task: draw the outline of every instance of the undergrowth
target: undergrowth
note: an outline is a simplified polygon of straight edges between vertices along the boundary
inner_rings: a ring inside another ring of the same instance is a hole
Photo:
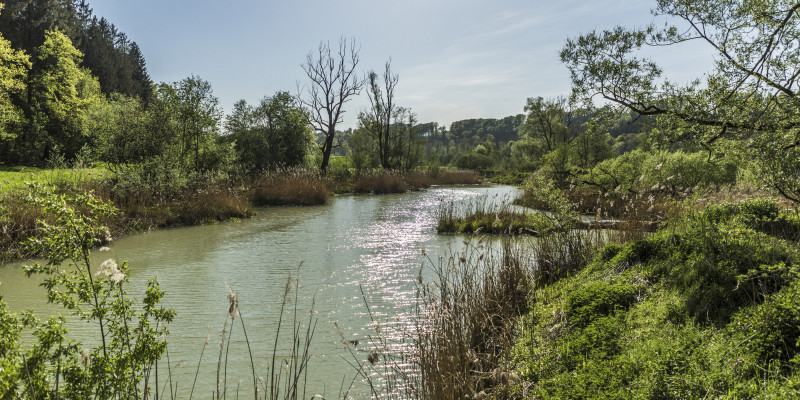
[[[657,233],[622,245],[614,243],[605,246],[589,265],[568,276],[534,292],[532,306],[519,330],[514,359],[525,383],[519,387],[519,395],[535,398],[796,398],[800,393],[800,341],[800,269],[798,265],[798,216],[794,210],[782,210],[773,199],[753,199],[741,203],[712,206],[673,221]]]

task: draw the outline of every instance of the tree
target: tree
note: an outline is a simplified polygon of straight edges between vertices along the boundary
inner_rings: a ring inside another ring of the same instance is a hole
[[[40,162],[56,151],[68,159],[73,157],[87,141],[88,137],[85,125],[87,112],[92,103],[99,99],[99,85],[89,72],[79,67],[82,54],[72,46],[70,39],[58,30],[46,32],[44,43],[39,48],[35,57],[28,87],[29,124],[24,140],[29,161]]]
[[[672,24],[660,29],[653,25],[640,29],[618,27],[600,32],[596,31],[568,40],[561,52],[561,58],[571,72],[574,97],[588,101],[597,96],[628,108],[638,115],[655,115],[671,141],[686,140],[693,141],[713,151],[714,143],[730,144],[732,148],[755,162],[762,179],[790,199],[800,203],[800,98],[799,94],[800,62],[798,44],[800,37],[800,2],[784,0],[742,1],[711,0],[707,1],[659,0],[652,14],[668,18]],[[638,56],[635,52],[645,46],[673,46],[690,41],[698,41],[706,45],[714,56],[716,66],[702,79],[686,84],[678,84],[662,78],[663,71],[654,60]]]
[[[218,99],[214,96],[210,83],[196,76],[192,75],[174,84],[174,97],[170,100],[174,101],[181,145],[181,158],[185,167],[189,165],[189,158],[193,157],[194,171],[201,171],[201,152],[213,145],[218,135],[218,126],[222,116],[222,112],[220,108]]]
[[[356,175],[380,165],[377,157],[378,153],[375,141],[369,132],[363,128],[358,128],[348,138],[349,157],[356,171]]]
[[[381,166],[385,169],[391,169],[399,167],[399,156],[401,152],[401,145],[397,139],[398,132],[392,130],[392,119],[395,115],[394,92],[400,76],[391,72],[390,60],[385,65],[385,69],[382,76],[383,88],[376,72],[372,71],[368,74],[369,89],[368,96],[370,103],[370,110],[360,113],[359,124],[373,136],[376,141]]]
[[[0,160],[8,160],[12,155],[14,142],[24,127],[24,114],[21,105],[25,96],[27,78],[31,65],[28,55],[21,51],[14,50],[10,42],[0,35]],[[2,4],[0,4],[0,12],[2,12]]]
[[[232,113],[227,119],[225,124],[226,130],[234,141],[239,162],[247,172],[253,173],[270,168],[294,167],[303,164],[313,141],[313,133],[309,125],[307,116],[288,92],[277,92],[274,96],[263,98],[258,107],[249,106],[243,99],[237,102]]]
[[[148,129],[148,113],[138,98],[125,96],[120,94],[113,94],[107,101],[103,101],[89,111],[89,129],[94,139],[99,159],[104,162],[115,172],[131,165],[143,162],[162,152],[169,142],[163,141],[154,136],[155,131]]]
[[[359,60],[359,49],[355,47],[354,39],[349,42],[343,38],[339,42],[338,54],[332,54],[329,42],[321,42],[316,53],[310,52],[302,67],[311,84],[298,92],[298,100],[307,110],[309,117],[309,121],[315,130],[323,135],[324,139],[319,147],[322,153],[321,172],[326,172],[332,150],[335,145],[336,125],[342,121],[344,112],[343,105],[354,96],[359,94],[365,81],[358,76],[355,70]]]

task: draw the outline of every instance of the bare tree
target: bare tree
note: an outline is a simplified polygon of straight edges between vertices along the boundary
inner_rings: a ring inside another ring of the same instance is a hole
[[[359,94],[364,84],[364,79],[358,76],[355,70],[359,60],[359,49],[352,38],[349,43],[346,38],[340,38],[338,51],[335,55],[331,51],[329,42],[320,42],[317,52],[309,52],[306,62],[301,65],[311,84],[298,90],[298,100],[308,112],[309,121],[316,131],[323,134],[325,138],[320,146],[323,156],[320,168],[322,172],[326,172],[332,150],[335,144],[336,125],[341,122],[344,114],[343,105],[353,96]]]
[[[368,113],[362,113],[360,117],[362,126],[368,130],[377,139],[380,163],[383,168],[388,169],[395,167],[393,160],[395,153],[393,148],[395,144],[391,137],[392,131],[391,120],[395,113],[394,94],[394,90],[398,82],[399,78],[398,74],[391,73],[391,60],[385,64],[385,70],[383,74],[383,84],[384,88],[382,91],[378,78],[378,74],[372,71],[368,74],[369,86],[370,86],[368,95],[371,107]]]

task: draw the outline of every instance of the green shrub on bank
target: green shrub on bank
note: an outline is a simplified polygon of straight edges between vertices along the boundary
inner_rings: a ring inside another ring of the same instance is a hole
[[[49,302],[62,306],[65,313],[92,326],[94,346],[84,345],[71,339],[65,326],[65,315],[58,315],[42,321],[30,312],[19,315],[10,312],[0,296],[0,399],[27,399],[146,398],[158,389],[147,384],[154,366],[166,349],[167,324],[174,318],[174,312],[159,305],[163,294],[154,278],[150,280],[139,305],[126,293],[129,271],[126,263],[108,259],[95,271],[89,263],[91,250],[108,234],[107,228],[98,224],[100,218],[116,212],[114,208],[90,193],[67,196],[35,191],[29,200],[53,218],[53,223],[39,221],[42,237],[29,239],[26,244],[47,260],[46,264],[35,263],[25,267],[27,275],[41,275]],[[23,346],[22,335],[31,335],[25,341],[32,344]]]
[[[624,245],[610,244],[600,251],[589,266],[536,292],[514,351],[519,372],[531,383],[529,395],[539,398],[775,398],[794,398],[800,394],[800,255],[794,241],[786,242],[774,227],[793,227],[792,212],[781,211],[772,200],[757,199],[741,203],[712,206],[701,212],[694,213],[651,236]]]
[[[736,182],[737,170],[736,163],[725,160],[711,163],[707,153],[700,152],[694,153],[662,151],[651,153],[640,150],[635,150],[603,161],[579,176],[577,182],[600,188],[607,192],[631,192],[654,191],[676,192],[697,187],[732,184]]]

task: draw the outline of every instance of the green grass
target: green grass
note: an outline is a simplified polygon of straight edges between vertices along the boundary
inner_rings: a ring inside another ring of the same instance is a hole
[[[38,183],[54,185],[75,184],[88,180],[96,179],[106,177],[109,173],[106,169],[102,167],[79,169],[66,168],[62,169],[43,169],[34,167],[16,166],[0,166],[0,193],[6,193],[23,189],[27,183]]]
[[[795,211],[781,211],[772,200],[757,199],[736,205],[712,206],[702,212],[696,212],[650,236],[624,245],[612,244],[601,250],[591,264],[572,275],[535,291],[515,349],[515,360],[519,372],[530,385],[529,395],[539,398],[652,398],[656,399],[701,398],[794,398],[800,394],[800,273]]]

